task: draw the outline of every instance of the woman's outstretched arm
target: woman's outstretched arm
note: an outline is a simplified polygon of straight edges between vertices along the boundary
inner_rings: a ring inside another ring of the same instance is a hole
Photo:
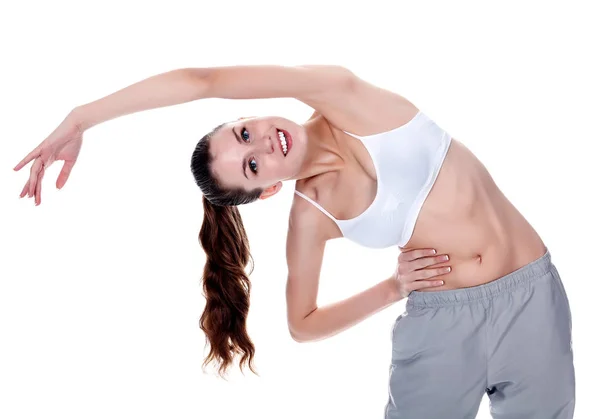
[[[80,127],[84,131],[103,122],[122,116],[142,111],[184,103],[205,98],[248,99],[292,97],[305,102],[319,102],[328,97],[335,97],[335,92],[348,86],[352,81],[353,77],[351,72],[343,67],[330,65],[287,66],[271,65],[255,65],[253,66],[240,66],[197,68],[183,68],[156,75],[131,85],[93,102],[79,106],[73,110]]]
[[[209,97],[237,99],[291,97],[303,101],[333,121],[347,113],[339,111],[349,100],[349,87],[354,85],[355,77],[348,70],[338,66],[316,65],[298,66],[257,65],[205,68],[183,68],[152,76],[95,101],[74,108],[54,131],[15,166],[14,170],[19,171],[32,160],[30,175],[20,195],[34,197],[36,205],[41,204],[41,186],[45,170],[56,160],[65,160],[55,186],[60,189],[65,185],[76,162],[81,148],[84,131],[103,122],[137,112],[174,105]]]
[[[181,104],[199,99],[200,81],[190,76],[190,69],[178,69],[150,77],[135,83],[97,100],[77,107],[72,112],[76,117],[82,132],[96,125],[122,116],[147,110]]]

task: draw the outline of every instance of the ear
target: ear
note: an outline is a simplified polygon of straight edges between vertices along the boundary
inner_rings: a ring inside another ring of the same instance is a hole
[[[275,184],[265,189],[261,195],[260,195],[259,199],[263,200],[266,199],[271,196],[275,195],[282,187],[282,182],[280,181]]]

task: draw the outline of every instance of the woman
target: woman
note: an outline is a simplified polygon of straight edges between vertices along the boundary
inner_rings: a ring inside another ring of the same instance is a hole
[[[333,336],[407,296],[407,311],[397,318],[392,335],[393,348],[386,418],[475,418],[484,391],[488,393],[494,418],[572,418],[575,401],[570,309],[561,279],[540,236],[501,192],[484,166],[462,143],[452,137],[404,97],[368,83],[341,66],[245,66],[180,69],[152,77],[96,101],[73,109],[57,129],[15,167],[17,171],[33,159],[30,176],[20,196],[33,196],[37,205],[41,204],[41,181],[46,167],[56,160],[66,161],[56,183],[61,189],[76,162],[84,131],[104,121],[135,112],[206,98],[243,99],[293,97],[316,110],[302,125],[280,117],[254,117],[221,124],[198,142],[191,159],[192,173],[203,194],[204,219],[199,238],[207,256],[203,277],[206,305],[199,323],[212,346],[205,362],[215,361],[223,374],[238,353],[251,370],[254,347],[245,330],[250,284],[245,269],[250,259],[247,239],[237,206],[275,195],[286,180],[295,180],[295,188],[287,239],[287,316],[291,336],[301,343]],[[326,307],[316,307],[318,281],[326,240],[345,237],[367,247],[400,246],[397,269],[386,279],[366,291]]]

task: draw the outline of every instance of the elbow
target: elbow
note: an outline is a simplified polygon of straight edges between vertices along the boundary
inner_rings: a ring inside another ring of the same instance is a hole
[[[297,325],[288,325],[288,330],[290,335],[293,340],[299,343],[306,343],[311,341],[312,340],[309,333],[305,330]]]
[[[307,340],[303,340],[299,335],[294,333],[290,330],[290,335],[293,340],[298,343],[303,343],[307,342]]]
[[[184,73],[192,82],[194,93],[198,98],[208,98],[212,92],[209,91],[211,80],[214,74],[214,70],[209,67],[203,67],[199,68],[187,68],[181,69]]]
[[[311,333],[307,324],[307,318],[317,310],[316,307],[307,314],[302,316],[296,316],[288,317],[288,329],[289,333],[293,340],[299,343],[304,343],[313,341],[319,339],[314,335],[314,331]]]
[[[296,328],[291,327],[287,327],[291,338],[295,341],[299,343],[304,343],[308,341],[303,334],[299,332]]]

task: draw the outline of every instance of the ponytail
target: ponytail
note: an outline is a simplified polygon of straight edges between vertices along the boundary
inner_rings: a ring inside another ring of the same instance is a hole
[[[206,304],[199,321],[199,325],[210,344],[210,351],[203,363],[203,368],[213,361],[218,367],[218,374],[222,377],[232,363],[235,355],[241,355],[239,363],[240,371],[246,363],[254,374],[258,375],[253,366],[254,346],[246,331],[246,321],[249,309],[251,284],[248,277],[253,269],[248,240],[237,206],[222,206],[213,204],[203,195],[204,218],[199,235],[199,241],[206,254],[206,262],[202,275],[203,287]],[[246,275],[245,268],[251,262],[250,273]]]

